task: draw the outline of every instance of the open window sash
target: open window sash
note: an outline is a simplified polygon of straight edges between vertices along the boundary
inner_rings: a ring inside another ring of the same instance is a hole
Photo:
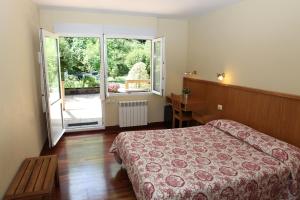
[[[106,39],[106,35],[105,37],[104,33],[100,39],[100,51],[101,57],[100,76],[100,94],[101,104],[104,105],[107,97],[108,92],[107,81],[107,71],[108,67],[107,62],[107,54]],[[105,106],[102,106],[102,125],[106,126],[105,125]]]
[[[151,83],[152,93],[162,96],[164,96],[165,86],[165,38],[161,37],[163,38],[159,38],[152,40],[152,55],[151,66],[152,64],[151,73],[151,78],[152,76]]]
[[[101,40],[100,45],[101,43],[100,49],[101,55],[101,59],[100,76],[100,98],[103,102],[107,97],[108,92],[107,81],[107,71],[108,67],[107,62],[107,53],[106,40],[106,36],[104,35],[99,39]]]
[[[63,114],[62,106],[61,81],[60,63],[59,44],[59,39],[57,35],[41,29],[40,32],[40,49],[41,79],[42,85],[41,89],[42,91],[42,95],[43,109],[46,114],[48,134],[49,147],[55,146],[64,133]]]

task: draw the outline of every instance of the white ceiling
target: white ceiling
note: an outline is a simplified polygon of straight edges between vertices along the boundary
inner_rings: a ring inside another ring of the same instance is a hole
[[[188,16],[200,14],[213,10],[220,7],[240,1],[241,0],[32,0],[42,6],[60,7],[64,7],[86,9],[93,9],[105,11],[114,12],[132,13],[149,15],[162,16]]]

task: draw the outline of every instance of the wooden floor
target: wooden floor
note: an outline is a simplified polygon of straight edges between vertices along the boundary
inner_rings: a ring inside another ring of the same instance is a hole
[[[53,199],[91,200],[128,200],[135,199],[134,193],[126,172],[114,159],[113,155],[109,153],[109,149],[114,139],[120,131],[113,130],[97,132],[69,134],[64,136],[53,150],[44,150],[42,155],[57,154],[59,161],[59,170],[60,188],[55,189]],[[147,129],[165,128],[162,125],[148,128]]]

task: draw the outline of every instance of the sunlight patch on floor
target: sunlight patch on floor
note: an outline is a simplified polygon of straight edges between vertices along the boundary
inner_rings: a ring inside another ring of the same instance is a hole
[[[85,123],[93,122],[97,121],[99,125],[102,125],[102,106],[99,94],[86,94],[82,95],[69,95],[65,96],[65,104],[64,117],[64,121],[65,127],[68,127],[68,124]]]

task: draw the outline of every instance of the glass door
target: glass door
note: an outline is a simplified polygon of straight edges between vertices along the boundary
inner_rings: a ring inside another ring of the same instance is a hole
[[[65,36],[67,37],[60,36],[59,39],[60,59],[62,75],[63,116],[64,118],[64,126],[66,132],[83,131],[95,130],[104,128],[104,105],[105,96],[103,96],[104,92],[104,76],[103,67],[104,63],[103,54],[103,41],[101,37],[79,36]]]
[[[58,37],[54,34],[41,29],[40,33],[41,63],[42,81],[42,91],[43,107],[46,114],[47,122],[48,133],[49,145],[51,147],[55,146],[64,133],[63,119],[62,110],[61,85],[60,63]]]

